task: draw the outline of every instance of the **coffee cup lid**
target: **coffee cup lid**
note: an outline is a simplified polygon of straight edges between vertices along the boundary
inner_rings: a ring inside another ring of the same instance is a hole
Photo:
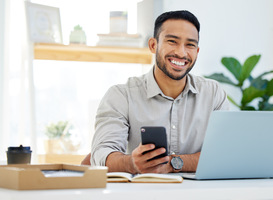
[[[23,147],[23,145],[18,146],[20,147],[8,147],[8,152],[29,152],[27,153],[33,152],[29,149],[31,148],[28,146]]]

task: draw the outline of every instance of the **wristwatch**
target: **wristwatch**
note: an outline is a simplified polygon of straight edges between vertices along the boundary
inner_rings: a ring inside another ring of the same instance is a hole
[[[183,166],[183,160],[178,156],[173,156],[170,163],[171,163],[171,166],[176,170],[181,170]]]

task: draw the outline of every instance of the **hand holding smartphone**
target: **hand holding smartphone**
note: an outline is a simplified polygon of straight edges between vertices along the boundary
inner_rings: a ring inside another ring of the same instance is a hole
[[[151,160],[159,158],[166,156],[168,156],[167,139],[166,131],[165,127],[157,126],[143,126],[145,127],[141,127],[141,133],[142,143],[143,145],[148,144],[153,144],[155,145],[155,149],[163,147],[166,149],[166,152],[162,154],[151,159]],[[161,164],[166,164],[167,162],[163,163]],[[146,151],[145,153],[147,153]]]

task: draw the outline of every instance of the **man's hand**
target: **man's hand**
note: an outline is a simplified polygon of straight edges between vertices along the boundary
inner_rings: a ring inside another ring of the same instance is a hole
[[[153,144],[142,145],[140,144],[132,153],[132,155],[126,155],[120,152],[113,152],[109,154],[106,160],[106,164],[109,172],[128,172],[133,174],[140,173],[163,173],[178,172],[173,169],[170,163],[171,156],[166,156],[162,158],[151,160],[150,159],[161,154],[165,152],[164,148],[153,150],[154,148],[155,148]],[[181,157],[184,162],[183,168],[179,171],[192,172],[196,171],[197,166],[200,154],[200,152],[196,152],[198,153],[190,154],[176,155]],[[144,152],[151,150],[151,151],[144,154]],[[165,162],[169,162],[166,164],[160,164]]]
[[[132,159],[133,165],[137,173],[168,173],[172,171],[172,169],[169,163],[170,157],[168,156],[152,160],[151,159],[155,157],[164,153],[165,153],[166,149],[165,148],[161,148],[155,149],[155,145],[151,144],[148,144],[144,145],[140,144],[132,153]],[[167,164],[163,164],[161,163],[166,163],[164,162],[168,162]],[[150,152],[145,152],[148,151]]]

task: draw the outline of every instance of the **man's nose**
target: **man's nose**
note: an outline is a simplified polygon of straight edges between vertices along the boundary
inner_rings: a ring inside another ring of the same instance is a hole
[[[186,45],[179,45],[179,47],[178,45],[175,51],[175,52],[178,56],[182,58],[183,57],[187,56],[188,54],[187,50],[185,46]]]

